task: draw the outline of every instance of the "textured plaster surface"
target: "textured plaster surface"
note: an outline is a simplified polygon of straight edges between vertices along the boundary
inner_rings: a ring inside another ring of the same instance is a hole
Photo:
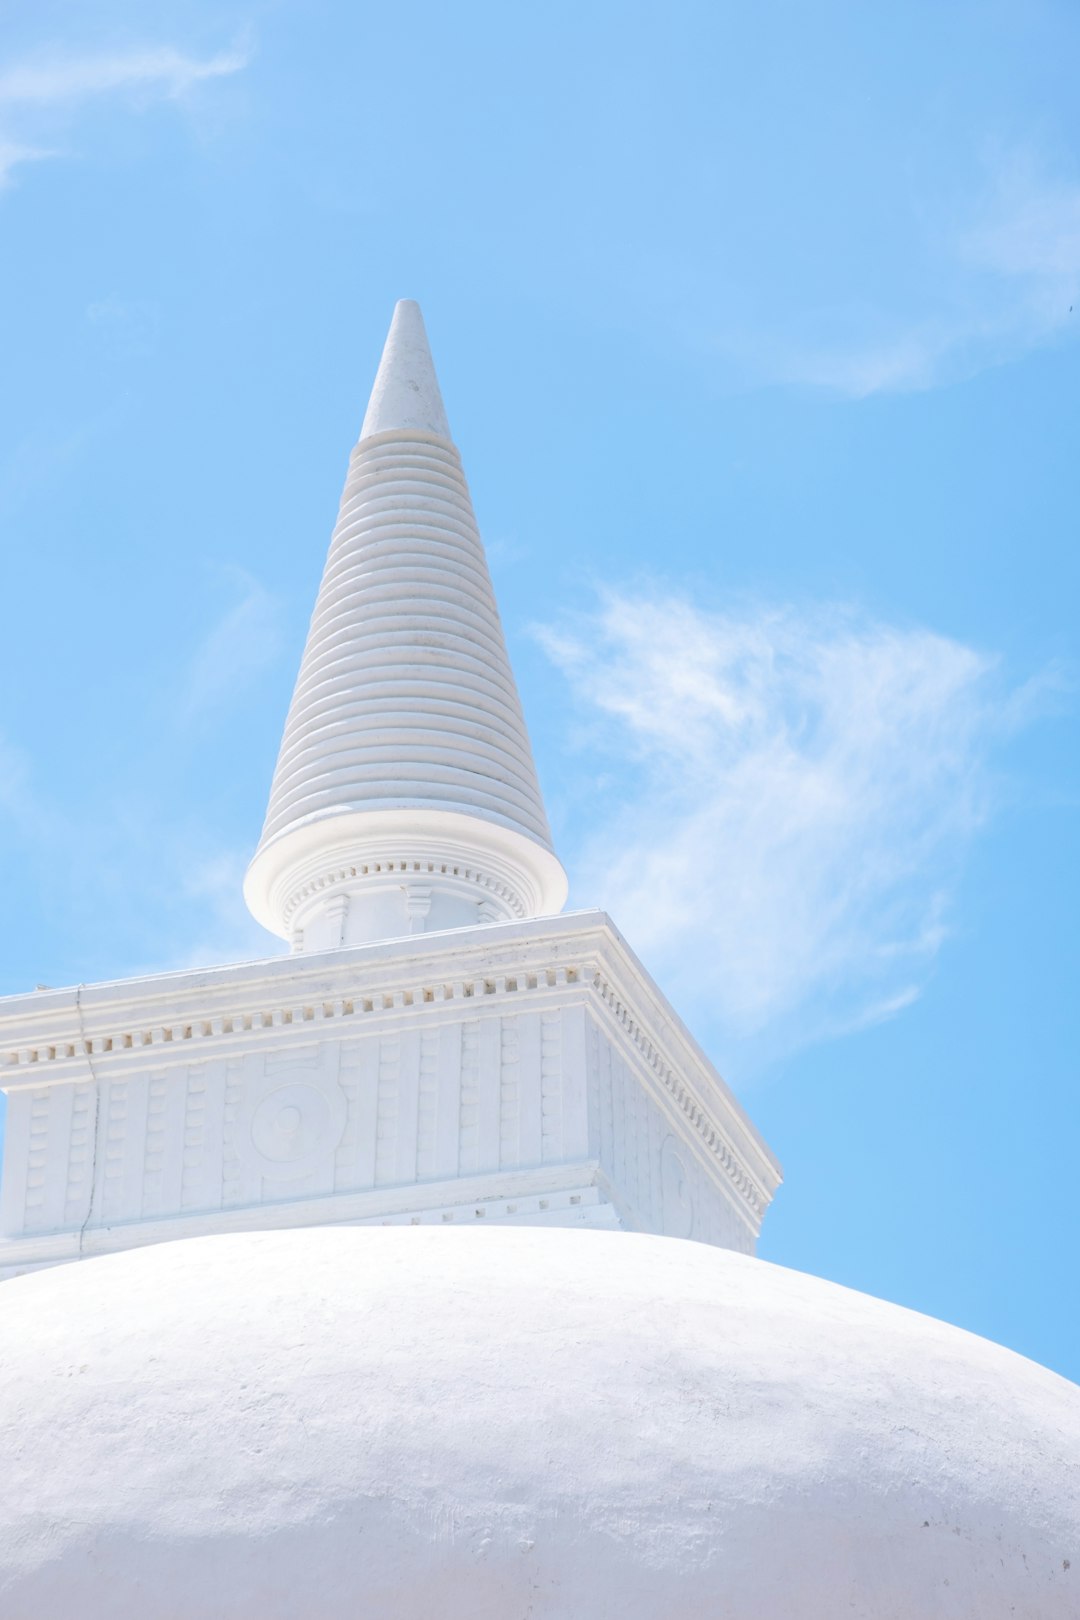
[[[925,1317],[762,1262],[670,1238],[564,1231],[333,1228],[204,1238],[133,1251],[18,1279],[0,1289],[3,1454],[0,1610],[6,1620],[105,1620],[359,1620],[697,1620],[977,1620],[1071,1620],[1080,1610],[1080,1390],[1009,1352]]]

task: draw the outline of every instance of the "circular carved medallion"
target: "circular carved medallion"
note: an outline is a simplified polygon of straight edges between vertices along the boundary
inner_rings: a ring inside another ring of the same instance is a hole
[[[310,1173],[336,1149],[343,1133],[345,1122],[345,1098],[338,1087],[325,1087],[306,1081],[294,1080],[275,1087],[258,1101],[247,1116],[246,1129],[240,1131],[237,1145],[244,1158],[264,1176],[277,1179],[293,1179]]]

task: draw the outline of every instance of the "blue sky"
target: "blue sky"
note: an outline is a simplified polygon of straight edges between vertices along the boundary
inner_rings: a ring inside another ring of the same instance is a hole
[[[0,4],[0,509],[5,589],[0,728],[4,992],[261,953],[274,944],[247,919],[239,899],[350,449],[396,297],[420,298],[480,518],[573,904],[607,907],[735,1086],[785,1165],[788,1181],[766,1223],[762,1254],[945,1317],[1079,1377],[1077,1286],[1077,554],[1080,286],[1080,12],[1073,3],[731,4],[372,7],[331,0],[236,3]]]

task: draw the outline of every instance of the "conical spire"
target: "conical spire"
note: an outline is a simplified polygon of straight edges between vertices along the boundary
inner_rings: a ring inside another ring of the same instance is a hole
[[[450,431],[419,305],[414,300],[400,300],[396,306],[361,431],[360,441],[386,431],[419,431],[450,441]]]
[[[282,741],[261,841],[244,885],[248,905],[259,921],[305,949],[559,911],[566,897],[566,877],[554,855],[532,755],[460,458],[452,442],[419,306],[406,300],[397,305],[347,481]]]

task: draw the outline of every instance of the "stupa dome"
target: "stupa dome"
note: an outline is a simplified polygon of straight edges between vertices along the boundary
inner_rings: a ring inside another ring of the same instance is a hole
[[[308,1229],[189,1239],[29,1275],[9,1283],[0,1320],[5,1493],[0,1602],[6,1620],[297,1620],[525,1620],[833,1620],[848,1613],[866,1620],[1067,1620],[1080,1604],[1080,1391],[1041,1367],[952,1327],[801,1274],[697,1243],[618,1232],[425,1227]]]

